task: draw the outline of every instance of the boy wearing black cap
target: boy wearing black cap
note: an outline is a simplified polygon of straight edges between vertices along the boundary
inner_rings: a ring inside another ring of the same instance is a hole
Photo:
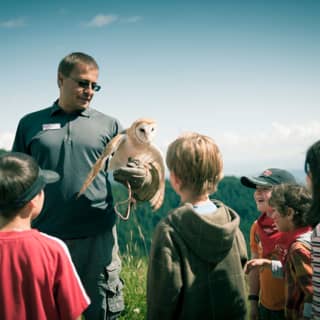
[[[0,319],[12,320],[17,319],[50,319],[54,320],[63,319],[73,320],[81,318],[81,314],[88,306],[90,302],[77,275],[66,247],[62,241],[31,228],[31,221],[38,216],[42,208],[44,200],[44,188],[46,184],[56,182],[60,177],[55,171],[41,170],[33,158],[25,154],[19,153],[6,153],[0,157],[0,267],[2,271],[0,275]]]
[[[282,235],[277,229],[271,216],[272,209],[269,205],[269,200],[271,196],[273,186],[285,183],[296,183],[294,176],[285,170],[274,168],[264,170],[258,177],[241,177],[241,182],[244,186],[255,189],[254,196],[258,211],[262,212],[257,220],[252,224],[250,232],[250,237],[251,259],[256,258],[263,258],[279,260],[279,252],[277,252],[277,244],[280,240]],[[251,306],[250,309],[250,320],[258,319],[262,320],[269,319],[285,319],[284,315],[285,297],[284,280],[272,277],[271,269],[263,269],[260,271],[257,269],[249,273],[249,298]]]

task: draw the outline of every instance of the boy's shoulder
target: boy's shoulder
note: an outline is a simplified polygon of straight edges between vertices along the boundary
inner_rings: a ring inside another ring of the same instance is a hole
[[[309,231],[301,235],[292,243],[291,248],[290,246],[291,251],[298,251],[304,248],[305,248],[309,251],[313,250],[312,249],[312,242],[311,238],[312,234],[312,231]]]
[[[156,227],[156,232],[170,232],[175,230],[177,225],[179,225],[185,221],[187,217],[189,221],[188,216],[194,214],[194,211],[191,204],[187,203],[188,204],[183,204],[176,208],[170,210],[167,215],[160,220]]]
[[[47,234],[42,232],[38,232],[38,236],[43,240],[45,244],[53,250],[66,252],[68,255],[69,253],[68,249],[66,245],[62,240],[58,238]]]
[[[11,250],[16,247],[23,248],[24,253],[31,256],[34,254],[38,255],[50,253],[51,257],[69,256],[69,252],[65,243],[61,240],[55,237],[46,234],[41,232],[36,229],[30,229],[30,230],[11,232],[0,232],[0,240],[3,239],[7,240],[3,243],[7,244],[7,248]]]
[[[32,229],[23,235],[21,235],[21,242],[24,242],[26,247],[32,247],[32,251],[39,250],[37,251],[43,250],[60,255],[62,254],[63,255],[67,254],[69,257],[69,252],[67,247],[65,243],[61,240],[55,237],[39,231],[40,230],[34,229]]]
[[[258,221],[256,220],[255,219],[251,225],[251,230],[256,231],[256,230],[258,227]]]
[[[178,230],[184,229],[191,230],[197,230],[201,226],[207,226],[213,229],[212,231],[213,233],[215,228],[227,228],[234,229],[239,227],[240,222],[240,218],[236,211],[231,208],[227,206],[222,202],[217,200],[210,200],[215,204],[217,209],[210,214],[202,215],[197,213],[193,208],[192,204],[188,203],[182,205],[170,211],[167,216],[160,221],[157,226],[158,230],[169,232],[174,232]]]

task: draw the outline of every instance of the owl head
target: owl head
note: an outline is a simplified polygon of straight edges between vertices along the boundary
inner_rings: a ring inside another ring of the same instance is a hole
[[[148,144],[152,142],[156,133],[156,123],[155,121],[151,119],[142,118],[137,120],[133,123],[132,127],[134,131],[134,134],[138,142],[145,144]]]

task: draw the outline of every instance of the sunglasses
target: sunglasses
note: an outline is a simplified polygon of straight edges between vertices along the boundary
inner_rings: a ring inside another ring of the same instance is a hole
[[[93,91],[98,92],[101,88],[101,86],[94,82],[91,82],[87,80],[77,79],[75,79],[69,76],[68,78],[69,78],[78,84],[78,86],[84,89],[86,89],[91,88]]]

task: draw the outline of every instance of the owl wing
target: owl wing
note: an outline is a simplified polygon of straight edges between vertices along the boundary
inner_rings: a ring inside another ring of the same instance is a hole
[[[94,165],[89,173],[80,190],[78,194],[78,197],[83,194],[88,187],[96,177],[100,170],[102,170],[105,166],[106,161],[115,153],[126,138],[126,133],[120,133],[110,140],[110,141],[106,146],[103,152]]]
[[[158,173],[159,179],[159,184],[158,189],[154,195],[149,201],[151,206],[153,210],[154,211],[158,210],[161,206],[163,202],[164,198],[165,190],[165,165],[163,156],[161,151],[156,145],[152,144],[148,146],[148,151],[144,154],[143,154],[139,157],[142,162],[147,163],[152,163],[152,164],[156,169]]]

